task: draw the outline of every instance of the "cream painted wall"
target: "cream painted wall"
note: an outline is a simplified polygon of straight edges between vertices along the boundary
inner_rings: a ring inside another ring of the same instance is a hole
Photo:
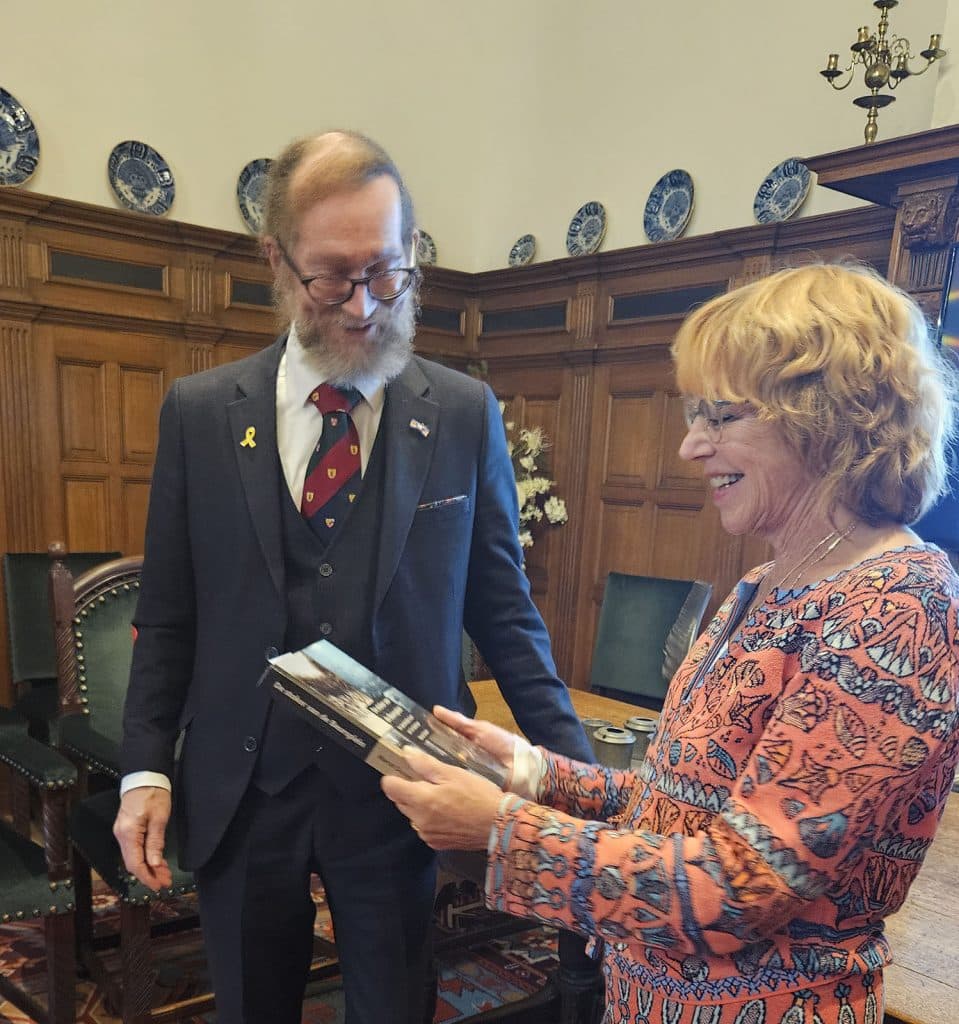
[[[693,175],[697,199],[688,234],[752,224],[752,196],[769,170],[782,159],[860,145],[865,115],[850,103],[862,78],[844,93],[834,95],[817,73],[830,49],[845,52],[860,22],[875,25],[877,13],[866,0],[806,0],[801,4],[626,0],[410,0],[404,5],[377,0],[360,3],[169,0],[161,5],[137,0],[33,0],[3,12],[4,54],[0,83],[29,108],[40,133],[41,163],[28,189],[114,207],[106,178],[106,158],[117,141],[139,138],[162,152],[177,178],[174,219],[244,231],[235,200],[236,176],[249,159],[273,154],[291,137],[326,127],[349,126],[368,132],[388,147],[409,180],[423,226],[436,240],[441,265],[472,271],[504,266],[511,243],[526,231],[538,236],[537,260],[563,257],[566,226],[580,204],[598,198],[609,212],[605,250],[644,243],[643,210],[648,191],[663,172],[682,166]],[[895,104],[880,114],[880,140],[958,120],[950,67],[936,98],[937,70],[904,86]],[[959,52],[959,0],[905,0],[891,15],[894,30],[922,46],[935,29]],[[810,215],[850,205],[853,201],[817,188],[802,211]]]
[[[942,59],[936,91],[932,123],[933,128],[959,123],[959,0],[949,0],[942,24],[943,39],[942,45],[948,54]]]

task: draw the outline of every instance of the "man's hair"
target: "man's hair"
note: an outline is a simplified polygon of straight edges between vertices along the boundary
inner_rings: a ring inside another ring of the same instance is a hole
[[[401,235],[404,245],[410,245],[415,225],[415,217],[412,200],[398,169],[384,149],[368,137],[350,130],[337,130],[295,140],[288,145],[272,163],[267,178],[262,235],[276,237],[285,245],[292,245],[298,216],[317,202],[339,193],[354,190],[381,176],[388,176],[397,183],[401,204]],[[303,171],[292,190],[293,179],[302,166]]]
[[[948,472],[946,450],[957,423],[957,375],[932,343],[924,316],[912,298],[863,265],[846,263],[786,269],[716,298],[692,313],[681,327],[672,348],[678,386],[686,394],[753,404],[760,419],[776,423],[792,453],[820,480],[823,494],[831,510],[840,504],[873,525],[885,519],[908,524],[925,512],[945,489]]]

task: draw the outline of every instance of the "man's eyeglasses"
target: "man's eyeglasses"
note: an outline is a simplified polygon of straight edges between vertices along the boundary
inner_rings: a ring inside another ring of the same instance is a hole
[[[684,419],[687,429],[692,429],[697,418],[701,417],[708,438],[714,443],[722,441],[724,425],[740,419],[749,413],[750,407],[743,403],[736,403],[726,400],[709,401],[705,399],[683,398]]]
[[[322,304],[340,305],[349,301],[358,285],[364,285],[372,297],[379,301],[390,301],[399,298],[410,286],[416,273],[416,267],[390,268],[356,279],[343,276],[325,275],[304,276],[280,242],[276,239],[276,244],[283,258],[312,299]]]

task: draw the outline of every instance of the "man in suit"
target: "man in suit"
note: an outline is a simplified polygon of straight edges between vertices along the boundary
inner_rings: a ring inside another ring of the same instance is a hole
[[[425,1011],[430,918],[435,878],[434,856],[380,791],[378,774],[322,737],[258,683],[269,656],[326,637],[422,704],[459,707],[462,699],[461,637],[464,626],[492,669],[520,725],[532,740],[589,760],[588,744],[551,659],[548,638],[521,567],[515,486],[498,406],[488,386],[411,354],[416,304],[415,227],[412,202],[396,167],[378,144],[351,132],[332,132],[291,144],[271,168],[264,234],[278,305],[292,326],[273,345],[253,357],[176,381],[163,404],[149,513],[133,666],[124,716],[122,803],[114,828],[128,869],[152,888],[170,883],[162,848],[171,807],[176,809],[181,864],[195,871],[220,1020],[231,1022],[298,1022],[309,965],[314,912],[308,889],[311,871],[322,877],[333,918],[350,1022],[420,1022]],[[182,730],[183,742],[175,774],[173,749]]]

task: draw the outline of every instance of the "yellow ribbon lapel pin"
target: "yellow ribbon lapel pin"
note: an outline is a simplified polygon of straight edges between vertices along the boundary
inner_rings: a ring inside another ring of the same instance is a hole
[[[254,426],[246,427],[244,439],[240,441],[240,447],[255,448],[256,444],[255,436],[256,430]]]

